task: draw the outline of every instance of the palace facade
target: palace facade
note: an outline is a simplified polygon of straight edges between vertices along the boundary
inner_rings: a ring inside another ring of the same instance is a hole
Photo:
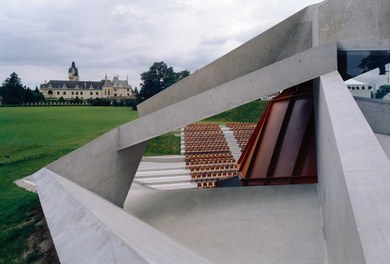
[[[104,80],[100,81],[80,81],[77,67],[73,61],[72,64],[68,71],[69,80],[51,80],[40,85],[40,91],[42,92],[46,99],[59,99],[61,98],[69,100],[74,99],[77,97],[84,100],[89,99],[105,98],[108,99],[133,99],[134,97],[133,91],[131,85],[129,85],[128,80],[120,80],[119,76],[115,76],[112,81],[108,80],[106,74]]]

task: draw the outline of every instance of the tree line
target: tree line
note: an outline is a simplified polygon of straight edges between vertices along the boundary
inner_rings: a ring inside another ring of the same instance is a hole
[[[190,75],[190,71],[186,70],[175,72],[173,67],[168,66],[165,62],[161,61],[162,62],[156,62],[146,71],[141,74],[141,78],[140,91],[136,86],[134,90],[135,99],[128,99],[121,101],[103,98],[91,99],[87,100],[89,104],[97,106],[105,106],[109,105],[120,106],[129,106],[135,109],[137,105],[158,93],[184,78]],[[34,90],[22,85],[21,78],[14,72],[5,80],[0,88],[0,101],[4,104],[18,104],[39,102],[44,100],[44,96],[37,88]],[[81,99],[77,98],[72,101],[84,101]],[[59,98],[60,102],[64,101],[64,98]]]
[[[150,67],[148,71],[141,73],[141,78],[140,91],[136,86],[134,90],[135,99],[116,100],[112,100],[105,98],[87,99],[87,103],[94,106],[126,106],[131,107],[136,111],[137,105],[174,84],[184,78],[190,75],[190,71],[186,70],[175,72],[173,67],[168,66],[165,62],[161,61],[162,62],[156,62]],[[44,101],[44,97],[37,87],[33,90],[25,86],[23,86],[21,80],[17,74],[14,71],[3,83],[0,87],[0,102],[3,104],[17,104],[41,102]],[[390,92],[390,85],[383,85],[378,88],[375,98],[381,99]],[[74,103],[80,103],[84,101],[82,99],[76,98],[68,101]],[[66,100],[60,97],[59,101],[62,102]]]
[[[37,87],[33,90],[25,86],[23,86],[21,80],[17,74],[14,71],[3,83],[0,87],[0,100],[2,104],[13,104],[32,103],[39,102],[44,100],[43,94],[39,91]]]

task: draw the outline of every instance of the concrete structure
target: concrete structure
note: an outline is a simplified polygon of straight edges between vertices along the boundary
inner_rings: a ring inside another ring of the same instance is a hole
[[[319,180],[319,190],[324,224],[325,238],[327,242],[330,263],[385,263],[389,260],[390,254],[389,248],[377,240],[378,237],[390,238],[390,226],[388,222],[390,214],[386,204],[390,201],[390,193],[386,190],[390,180],[390,163],[375,137],[373,133],[353,99],[346,88],[337,71],[320,77],[316,98],[317,103],[316,108],[317,153]],[[351,130],[349,134],[345,129]]]
[[[163,191],[131,191],[123,207],[134,216],[142,220],[171,237],[185,246],[206,257],[215,263],[314,263],[318,264],[327,263],[327,254],[325,241],[322,234],[321,216],[320,207],[316,185],[292,185],[288,186],[242,187],[232,188],[198,189]]]
[[[61,261],[65,263],[102,263],[141,262],[200,263],[207,262],[203,256],[214,262],[277,263],[390,263],[390,191],[390,162],[337,70],[337,49],[357,49],[380,50],[390,48],[390,5],[387,0],[328,0],[304,9],[140,105],[139,110],[140,118],[117,128],[38,171],[35,175],[40,200]],[[257,187],[198,190],[160,191],[129,190],[148,139],[218,113],[310,80],[314,81],[316,126],[318,185]],[[271,255],[266,249],[270,244],[277,253]],[[168,234],[178,242],[170,240],[162,232]],[[191,229],[200,231],[209,231],[200,235]],[[247,251],[253,245],[253,251]]]

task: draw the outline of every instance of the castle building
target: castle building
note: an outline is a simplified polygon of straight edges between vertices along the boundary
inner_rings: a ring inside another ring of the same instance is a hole
[[[58,99],[62,98],[68,100],[74,99],[77,97],[84,100],[89,99],[105,98],[108,99],[133,99],[134,97],[133,91],[131,85],[128,84],[128,80],[120,80],[119,76],[115,76],[112,81],[108,80],[106,75],[104,80],[100,81],[80,81],[78,70],[74,62],[73,61],[68,71],[68,76],[69,80],[51,80],[40,85],[40,91],[42,92],[46,99]]]
[[[131,85],[128,84],[128,80],[121,80],[120,81],[119,76],[114,76],[113,80],[111,81],[107,79],[107,75],[105,75],[105,79],[102,88],[102,94],[104,98],[128,99],[133,98],[134,98],[133,91]]]

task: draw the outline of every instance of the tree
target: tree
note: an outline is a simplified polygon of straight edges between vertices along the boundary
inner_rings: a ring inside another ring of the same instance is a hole
[[[44,95],[38,90],[37,86],[34,91],[27,87],[22,85],[21,80],[15,72],[14,72],[5,80],[0,88],[0,95],[4,104],[20,104],[24,102],[30,103],[42,101],[44,100]]]
[[[33,91],[29,88],[28,87],[24,87],[24,98],[23,102],[27,102],[32,103],[42,101],[44,100],[44,95],[39,91],[37,87],[36,87],[34,91]]]
[[[33,91],[29,88],[28,88],[24,90],[24,98],[23,102],[36,102],[36,97],[34,91]]]
[[[36,87],[34,91],[35,97],[35,101],[37,102],[44,101],[44,97],[43,93],[40,92],[37,86]]]
[[[175,72],[172,67],[168,67],[166,63],[162,62],[155,62],[149,69],[148,71],[141,74],[142,83],[140,84],[141,88],[139,94],[137,97],[139,103],[153,96],[158,93],[167,88],[178,81],[186,77],[190,74],[189,71],[185,70],[180,72]]]
[[[390,85],[381,85],[377,91],[376,93],[376,97],[377,99],[381,99],[389,93],[390,93]]]
[[[25,92],[24,88],[18,75],[14,72],[5,80],[0,88],[0,95],[4,104],[19,104],[23,102],[24,102]]]
[[[139,95],[138,89],[135,85],[134,94],[136,97]]]

